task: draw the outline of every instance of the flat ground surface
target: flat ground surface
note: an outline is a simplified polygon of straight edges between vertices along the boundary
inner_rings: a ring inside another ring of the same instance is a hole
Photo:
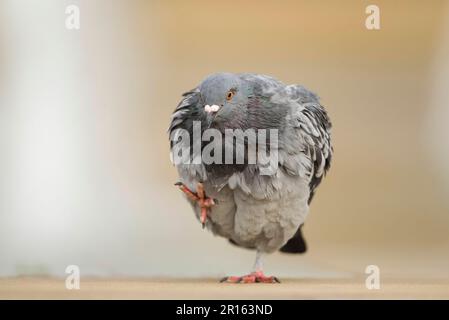
[[[7,299],[335,299],[431,299],[449,299],[449,280],[383,280],[380,290],[366,290],[364,279],[324,279],[309,279],[305,280],[295,279],[282,279],[282,284],[219,284],[216,279],[88,279],[82,280],[80,290],[66,290],[64,279],[50,278],[6,278],[0,279],[0,299]]]
[[[67,290],[65,286],[65,272],[58,276],[45,276],[23,275],[15,277],[0,277],[0,299],[449,299],[449,247],[445,246],[405,249],[377,247],[373,248],[356,246],[332,247],[328,246],[324,248],[317,245],[304,256],[275,254],[267,256],[265,262],[267,274],[275,273],[281,279],[281,284],[235,284],[219,283],[220,277],[231,274],[238,275],[245,270],[244,266],[251,264],[254,253],[246,250],[236,250],[223,242],[222,252],[231,251],[234,259],[224,260],[221,255],[217,255],[217,259],[202,257],[196,251],[180,252],[172,262],[168,264],[166,275],[152,276],[149,272],[147,276],[118,275],[101,277],[88,274],[87,268],[81,268],[80,290]],[[365,283],[367,278],[366,269],[370,265],[378,265],[380,273],[380,290],[367,290]],[[151,271],[151,264],[147,264],[147,269]],[[189,254],[196,258],[193,262]],[[167,255],[170,259],[176,255]],[[212,274],[225,271],[226,273]],[[184,270],[184,274],[179,273]]]

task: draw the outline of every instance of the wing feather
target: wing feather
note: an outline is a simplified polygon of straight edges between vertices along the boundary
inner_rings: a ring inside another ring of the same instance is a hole
[[[297,152],[289,157],[296,157],[310,159],[311,163],[310,171],[307,173],[310,179],[309,187],[310,191],[309,204],[311,201],[315,190],[321,182],[327,171],[329,170],[332,158],[333,150],[330,139],[331,123],[326,111],[319,101],[317,96],[301,86],[290,85],[286,87],[288,95],[298,104],[293,109],[292,123],[299,137],[299,143],[303,143],[303,145],[295,145]],[[297,171],[298,175],[301,172]]]

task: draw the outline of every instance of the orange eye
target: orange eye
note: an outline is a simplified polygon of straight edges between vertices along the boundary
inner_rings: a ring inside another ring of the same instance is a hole
[[[234,92],[233,91],[229,91],[226,96],[226,100],[229,100],[227,101],[231,100],[234,95]]]

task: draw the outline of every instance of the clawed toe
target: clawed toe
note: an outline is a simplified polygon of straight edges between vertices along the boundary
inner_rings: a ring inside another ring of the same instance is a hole
[[[174,186],[178,186],[180,190],[184,192],[187,196],[189,198],[193,201],[197,202],[200,208],[200,221],[204,229],[206,223],[208,210],[213,206],[217,204],[217,200],[212,198],[207,197],[205,193],[204,186],[201,182],[197,184],[197,188],[196,192],[189,189],[184,183],[180,182],[176,182]]]
[[[252,273],[247,275],[241,276],[231,276],[222,278],[220,281],[222,283],[226,282],[227,283],[280,283],[279,279],[277,277],[271,276],[266,276],[258,272],[254,272]]]

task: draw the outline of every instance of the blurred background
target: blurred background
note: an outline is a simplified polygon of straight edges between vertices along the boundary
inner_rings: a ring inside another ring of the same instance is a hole
[[[233,246],[201,229],[189,206],[173,183],[177,181],[176,171],[169,161],[167,129],[170,115],[183,92],[194,87],[207,75],[218,71],[263,73],[274,76],[286,83],[300,83],[319,94],[333,121],[334,162],[329,175],[317,192],[304,231],[310,252],[301,256],[271,255],[266,262],[267,272],[281,276],[312,277],[346,277],[364,273],[367,264],[379,265],[382,275],[409,278],[449,277],[449,1],[232,1],[0,0],[0,276],[31,275],[63,276],[67,264],[79,265],[82,275],[127,277],[195,277],[245,273],[253,265],[254,253]],[[380,7],[381,30],[365,29],[366,8],[371,3]],[[80,8],[80,30],[65,29],[66,7],[72,3]]]

